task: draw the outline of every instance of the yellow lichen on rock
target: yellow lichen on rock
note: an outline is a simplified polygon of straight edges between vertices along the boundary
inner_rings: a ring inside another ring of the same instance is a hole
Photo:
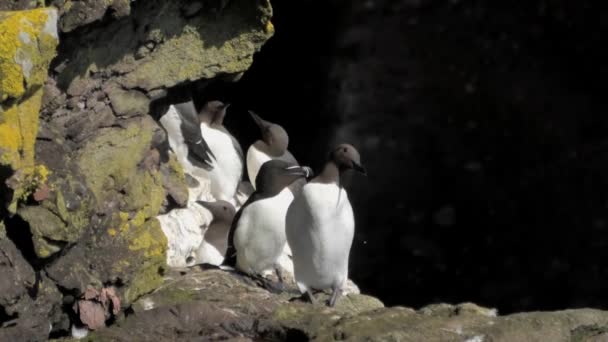
[[[35,85],[42,85],[46,79],[48,67],[51,60],[55,55],[55,49],[58,43],[57,26],[57,10],[52,8],[44,8],[25,11],[5,12],[0,16],[0,103],[10,97],[16,99],[24,95],[28,87]]]
[[[275,33],[275,29],[273,24],[269,19],[266,24],[266,25],[265,29],[266,33],[270,34],[274,34]]]
[[[40,184],[45,182],[49,172],[42,166],[34,166],[34,146],[38,128],[38,118],[43,92],[42,87],[47,78],[49,65],[56,52],[58,42],[57,27],[57,11],[51,7],[26,11],[0,12],[0,164],[10,167],[14,172],[10,186],[14,192],[8,207],[9,211],[15,213],[18,200],[25,197]]]
[[[38,127],[38,112],[40,107],[43,91],[40,89],[18,104],[10,107],[5,110],[0,109],[0,149],[3,153],[0,157],[0,163],[10,166],[15,170],[25,167],[32,167],[34,164],[34,145]]]
[[[154,217],[141,226],[134,226],[135,230],[130,238],[129,250],[135,251],[144,250],[144,256],[148,258],[153,257],[163,257],[166,249],[167,242],[166,238],[162,232],[159,221]]]

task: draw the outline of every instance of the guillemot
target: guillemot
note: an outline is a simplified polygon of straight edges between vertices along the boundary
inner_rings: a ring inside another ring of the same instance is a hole
[[[286,216],[286,235],[288,243],[292,250],[295,280],[301,292],[308,294],[311,302],[316,303],[312,290],[333,289],[329,305],[334,306],[348,279],[348,266],[349,256],[354,234],[355,225],[353,211],[347,193],[340,183],[340,175],[345,171],[351,169],[366,174],[365,169],[361,166],[359,153],[353,146],[346,144],[341,144],[332,150],[322,172],[303,187],[301,191],[297,194],[288,209]]]

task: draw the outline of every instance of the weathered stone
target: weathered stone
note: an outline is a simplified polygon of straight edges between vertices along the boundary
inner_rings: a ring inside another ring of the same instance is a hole
[[[44,264],[43,284],[57,284],[64,294],[77,295],[89,287],[114,286],[123,308],[162,285],[162,275],[165,271],[167,241],[156,218],[165,202],[184,206],[188,199],[188,190],[182,169],[173,157],[166,158],[165,137],[157,123],[148,115],[151,99],[160,100],[178,84],[242,73],[251,65],[253,53],[273,34],[269,1],[234,0],[220,12],[206,5],[201,6],[185,1],[168,2],[157,0],[133,2],[126,0],[98,1],[54,0],[53,4],[59,9],[60,28],[63,32],[59,58],[53,62],[53,79],[45,82],[50,54],[41,72],[34,65],[29,74],[13,83],[26,86],[22,89],[5,86],[7,78],[1,72],[0,102],[9,108],[1,113],[0,134],[4,128],[12,135],[1,134],[2,163],[16,171],[7,183],[15,198],[24,199],[36,190],[35,200],[19,208],[15,199],[9,208],[29,224],[38,264]],[[162,306],[164,311],[177,307],[184,316],[210,315],[218,319],[234,317],[229,311],[218,311],[216,305],[199,302]],[[64,331],[68,325],[65,314],[59,319],[46,303],[41,305],[40,317],[55,323],[53,331]],[[2,331],[10,341],[20,337],[35,340],[48,338],[48,323],[44,335],[30,335],[22,328]],[[230,322],[239,329],[250,329],[255,321],[252,315],[242,316],[247,319]],[[234,305],[245,312],[252,312],[250,306],[235,299]],[[18,56],[19,67],[29,66],[23,54]],[[14,130],[18,118],[27,132]],[[15,39],[27,39],[23,35],[6,39],[12,45]],[[21,288],[18,298],[30,298],[25,293]],[[23,111],[30,115],[23,120],[19,116]],[[38,127],[41,137],[34,144]],[[42,103],[40,127],[38,113]],[[263,312],[267,317],[271,312],[265,308]],[[6,236],[1,226],[0,236]],[[0,23],[6,19],[2,13]]]
[[[162,190],[158,173],[142,172],[137,167],[150,147],[152,132],[157,126],[150,117],[133,120],[126,124],[125,128],[116,127],[99,129],[96,133],[97,137],[87,142],[76,158],[79,169],[84,176],[87,187],[92,191],[95,197],[100,204],[114,196],[116,192],[125,191],[127,195],[131,197],[129,201],[124,201],[121,208],[125,211],[135,208],[151,207],[146,217],[155,216],[162,201]]]
[[[122,302],[126,305],[141,295],[150,291],[160,284],[160,273],[165,266],[165,253],[167,242],[155,217],[158,213],[165,196],[160,173],[157,168],[144,167],[144,160],[151,147],[152,133],[157,126],[149,117],[141,117],[125,123],[125,127],[114,127],[97,130],[97,136],[86,143],[74,160],[79,172],[83,175],[85,188],[83,198],[66,201],[64,197],[68,192],[57,192],[63,200],[50,207],[59,212],[59,216],[72,223],[75,229],[90,221],[89,228],[75,246],[49,269],[49,275],[63,287],[82,290],[89,285],[96,287],[106,283],[119,281],[123,285],[118,294],[124,298]],[[93,220],[87,215],[92,202],[97,204],[94,210],[105,213],[103,217],[93,216]],[[91,200],[84,201],[87,191],[91,192]],[[70,210],[62,203],[72,203]],[[77,203],[82,203],[82,207],[73,207]]]
[[[571,341],[572,331],[581,326],[596,324],[605,327],[608,323],[608,313],[603,311],[586,309],[518,314],[500,317],[492,317],[468,313],[445,316],[441,313],[439,316],[417,313],[410,309],[397,307],[365,312],[359,315],[341,320],[332,326],[327,328],[316,336],[315,340],[324,341],[331,341],[335,339],[352,340],[381,341],[393,340],[404,341],[548,341]]]
[[[419,310],[420,313],[425,315],[434,316],[450,317],[450,316],[467,314],[484,315],[490,317],[497,317],[497,310],[495,309],[484,308],[473,303],[462,303],[457,305],[453,305],[444,303],[438,304],[432,304],[424,307]]]
[[[201,271],[200,269],[190,269],[183,275],[178,271],[170,271],[165,277],[164,284],[152,293],[141,298],[133,305],[135,314],[121,321],[115,326],[97,332],[89,338],[95,341],[117,340],[125,341],[136,336],[140,339],[150,339],[156,336],[165,336],[169,341],[173,336],[170,332],[176,329],[180,330],[180,338],[188,339],[202,335],[207,337],[224,338],[262,338],[266,340],[285,340],[285,330],[293,329],[274,317],[284,317],[285,322],[291,319],[299,319],[289,313],[302,312],[301,316],[309,315],[320,320],[336,316],[341,317],[351,310],[355,313],[383,307],[380,302],[370,297],[359,295],[350,295],[344,298],[343,305],[334,309],[298,302],[290,303],[289,300],[297,296],[294,292],[287,292],[281,295],[274,295],[259,287],[249,278],[218,270]],[[275,314],[278,309],[281,313]]]
[[[29,223],[36,255],[40,258],[45,258],[59,251],[68,245],[76,242],[89,225],[91,216],[93,214],[94,200],[92,195],[85,186],[71,175],[67,177],[58,177],[54,176],[49,178],[46,197],[42,199],[39,206],[23,206],[18,211],[18,215]]]
[[[596,325],[585,325],[578,327],[572,331],[571,342],[600,342],[608,340],[608,327],[605,326],[603,327]]]
[[[127,213],[118,214],[109,221],[98,222],[96,227],[91,227],[93,231],[86,234],[80,239],[79,243],[70,249],[47,270],[49,275],[58,285],[70,289],[75,289],[81,292],[89,286],[99,288],[108,283],[115,283],[123,306],[128,306],[134,300],[158,287],[162,281],[162,272],[166,266],[165,261],[166,239],[162,233],[158,221],[154,218],[144,221],[143,216],[140,211],[136,216],[131,218]]]
[[[51,212],[47,209],[41,206],[27,206],[19,209],[18,214],[29,224],[33,237],[34,249],[38,257],[45,258],[61,250],[65,242],[74,241],[79,237],[68,230],[66,224],[56,215]]]
[[[43,341],[47,339],[49,331],[49,326],[58,320],[59,309],[61,296],[53,283],[43,275],[36,275],[32,268],[23,257],[21,253],[12,242],[4,237],[0,237],[0,280],[0,308],[10,317],[7,321],[1,322],[0,335],[0,341]]]
[[[162,163],[160,169],[162,176],[163,186],[166,192],[180,207],[184,207],[187,203],[188,199],[188,189],[185,176],[181,166],[177,161],[175,155],[171,154],[167,163]]]
[[[37,7],[44,6],[44,1],[40,0],[12,0],[8,1],[4,1],[0,2],[0,11],[12,11],[32,9]]]
[[[59,88],[57,88],[55,80],[50,77],[45,84],[43,90],[42,105],[41,103],[42,108],[49,111],[53,111],[59,108],[63,104],[66,99],[66,95],[61,92]]]
[[[70,84],[67,90],[67,94],[71,96],[80,96],[89,92],[94,89],[101,87],[101,80],[97,78],[76,77]]]
[[[21,297],[27,296],[27,288],[33,286],[35,282],[35,276],[31,267],[22,256],[12,241],[4,237],[0,238],[0,273],[3,275],[0,278],[0,306],[4,308],[5,312],[11,317],[15,312],[14,306],[18,303]]]
[[[68,0],[57,0],[53,3],[61,8],[60,14],[61,16],[60,27],[62,32],[70,32],[76,28],[96,21],[102,19],[108,10],[112,10],[113,16],[116,17],[121,17],[130,14],[130,0],[113,0],[107,1],[85,0],[76,1]]]
[[[218,75],[239,73],[247,70],[251,64],[253,55],[274,32],[270,20],[272,12],[269,2],[233,1],[219,16],[209,11],[200,11],[195,18],[184,18],[181,14],[182,1],[166,3],[157,0],[135,3],[130,16],[110,23],[101,30],[93,30],[89,33],[67,38],[65,44],[72,53],[65,57],[65,68],[59,76],[59,84],[66,88],[75,77],[93,74],[118,74],[114,79],[127,90],[136,88],[151,91],[161,88],[168,88],[180,83],[197,80],[202,78],[210,79]],[[145,46],[148,51],[142,55],[140,46]]]
[[[119,116],[123,116],[127,117],[147,114],[149,110],[149,105],[150,101],[146,95],[139,91],[135,90],[130,90],[126,91],[121,89],[118,87],[114,87],[109,91],[108,95],[115,113]]]
[[[312,305],[295,299],[296,293],[272,294],[258,287],[248,278],[220,270],[202,271],[198,268],[179,272],[173,271],[165,277],[165,284],[152,293],[143,297],[133,305],[134,314],[120,321],[117,325],[99,331],[89,337],[90,341],[127,341],[134,338],[169,340],[175,336],[173,331],[179,331],[180,338],[188,340],[202,336],[213,339],[244,338],[271,341],[298,340],[331,341],[339,340],[358,341],[562,341],[597,341],[608,332],[608,312],[588,309],[530,313],[495,317],[487,313],[493,311],[470,303],[455,305],[443,304],[430,306],[417,312],[411,308],[397,307],[386,308],[374,298],[362,295],[349,295],[339,300],[336,308],[330,308],[324,305]]]

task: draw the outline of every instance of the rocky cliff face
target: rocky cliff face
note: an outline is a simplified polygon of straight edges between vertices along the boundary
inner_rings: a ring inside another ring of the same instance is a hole
[[[270,4],[266,1],[198,2],[132,1],[54,1],[52,7],[0,13],[0,102],[0,159],[3,202],[1,221],[2,270],[5,275],[2,285],[2,334],[18,336],[27,332],[40,341],[52,333],[65,331],[71,303],[88,289],[115,288],[122,308],[128,308],[136,299],[160,286],[165,268],[167,242],[155,217],[170,204],[184,205],[187,195],[187,188],[179,165],[159,145],[165,141],[164,132],[149,114],[152,101],[162,99],[169,88],[201,80],[236,77],[250,66],[254,54],[273,33]],[[9,9],[35,7],[42,4],[25,2],[10,4]]]
[[[0,341],[37,341],[68,336],[75,320],[97,330],[89,340],[162,340],[189,339],[343,340],[347,339],[394,340],[502,341],[525,340],[589,340],[606,338],[608,317],[605,312],[590,310],[523,314],[496,318],[494,312],[471,304],[430,306],[418,311],[406,308],[386,308],[375,298],[357,294],[347,295],[334,310],[297,301],[295,290],[274,296],[245,279],[228,272],[191,270],[180,272],[166,266],[167,241],[156,216],[187,202],[188,190],[180,165],[166,153],[164,130],[159,127],[155,110],[170,92],[194,86],[201,88],[214,79],[236,80],[251,66],[253,55],[273,35],[272,8],[267,0],[199,1],[87,1],[49,1],[13,1],[0,4],[0,16],[0,275]]]

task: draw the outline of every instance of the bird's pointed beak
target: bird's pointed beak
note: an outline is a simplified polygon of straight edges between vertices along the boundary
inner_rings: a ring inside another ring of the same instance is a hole
[[[249,113],[255,122],[262,131],[268,126],[269,126],[268,122],[267,122],[260,117],[255,113],[253,111],[249,110]]]
[[[287,170],[289,175],[291,175],[299,177],[310,178],[314,176],[314,172],[313,171],[310,167],[304,166],[300,166],[294,165],[296,166],[290,166],[285,169]]]
[[[231,106],[231,105],[232,104],[228,103],[226,104],[225,104],[223,109],[225,110],[229,109],[227,108]]]
[[[314,177],[314,172],[311,167],[305,166],[303,166],[302,168],[306,173],[305,179],[309,179],[313,177]]]
[[[366,176],[367,176],[367,173],[365,168],[361,165],[353,161],[352,164],[352,169]]]

